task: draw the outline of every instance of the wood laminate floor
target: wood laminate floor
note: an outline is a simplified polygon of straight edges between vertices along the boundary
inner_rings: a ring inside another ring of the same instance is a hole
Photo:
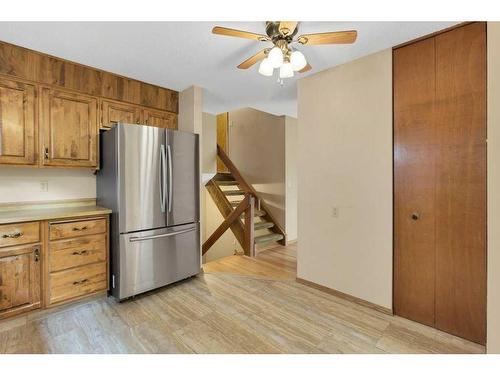
[[[17,318],[0,321],[0,353],[484,353],[483,347],[425,326],[367,308],[298,283],[289,275],[295,272],[295,246],[262,252],[256,259],[219,259],[216,264],[208,265],[205,272],[194,278],[142,295],[123,303],[118,303],[111,298],[103,297],[52,310],[36,312]],[[234,270],[238,265],[243,267],[238,276]]]

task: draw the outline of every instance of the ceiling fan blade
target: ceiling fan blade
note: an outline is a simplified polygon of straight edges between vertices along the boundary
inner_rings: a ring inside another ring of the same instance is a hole
[[[304,73],[312,69],[312,66],[308,63],[305,67],[298,71],[300,73]]]
[[[282,35],[286,36],[292,34],[295,30],[298,24],[298,22],[294,21],[280,21],[279,24],[279,31]]]
[[[240,30],[222,27],[217,26],[212,29],[212,33],[220,35],[236,37],[250,39],[260,41],[268,41],[271,39],[267,36],[262,34],[258,34]]]
[[[305,34],[298,37],[298,42],[302,44],[312,45],[329,44],[349,44],[354,43],[357,37],[357,31],[353,30],[348,30],[350,31],[331,32],[311,34]]]
[[[265,58],[269,50],[270,49],[264,49],[247,59],[237,66],[240,69],[247,69],[252,66],[256,63]]]

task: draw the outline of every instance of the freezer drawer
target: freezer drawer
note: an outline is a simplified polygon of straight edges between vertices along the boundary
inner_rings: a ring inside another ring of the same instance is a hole
[[[119,260],[119,275],[114,274],[115,285],[113,289],[113,296],[122,299],[178,281],[200,273],[201,263],[199,231],[199,223],[168,228],[124,234],[120,235]]]

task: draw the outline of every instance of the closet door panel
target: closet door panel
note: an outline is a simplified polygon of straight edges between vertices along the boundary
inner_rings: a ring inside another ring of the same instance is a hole
[[[434,195],[436,138],[434,125],[435,81],[435,66],[434,39],[427,39],[394,51],[394,222],[395,230],[394,253],[394,310],[396,314],[428,325],[434,325],[435,251],[435,206]]]
[[[436,328],[484,344],[486,332],[486,32],[484,23],[475,23],[436,36],[436,123],[438,127],[439,153],[436,160]]]

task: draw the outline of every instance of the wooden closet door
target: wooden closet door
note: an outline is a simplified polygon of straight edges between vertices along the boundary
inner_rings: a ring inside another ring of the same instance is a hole
[[[435,206],[434,202],[435,180],[436,129],[434,125],[435,85],[435,50],[434,39],[430,38],[399,49],[394,52],[394,185],[394,312],[398,315],[429,325],[434,326],[435,252]]]
[[[437,139],[439,143],[439,153],[436,158],[436,328],[484,344],[486,335],[486,27],[485,23],[474,23],[436,36],[436,113]]]

